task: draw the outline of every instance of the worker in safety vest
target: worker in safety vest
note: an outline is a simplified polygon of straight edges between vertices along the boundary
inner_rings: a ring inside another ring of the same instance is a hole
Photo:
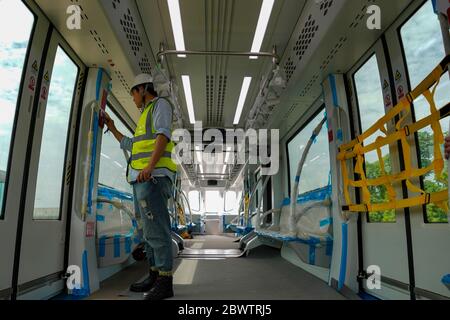
[[[174,144],[171,140],[171,132],[173,111],[170,102],[163,98],[159,98],[154,88],[152,76],[147,74],[141,74],[136,77],[131,90],[131,94],[136,105],[142,112],[133,138],[126,137],[118,131],[110,117],[106,115],[106,125],[120,143],[120,148],[132,152],[128,168],[127,178],[129,183],[133,185],[134,198],[136,214],[141,215],[146,252],[150,267],[149,276],[142,282],[132,284],[130,290],[136,292],[143,292],[145,300],[161,300],[173,296],[173,281],[172,274],[173,262],[170,218],[168,210],[168,201],[172,194],[173,181],[177,167],[171,157],[171,153],[174,148]]]

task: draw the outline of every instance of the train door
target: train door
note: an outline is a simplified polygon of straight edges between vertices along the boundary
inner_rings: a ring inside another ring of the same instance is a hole
[[[40,90],[39,101],[33,115],[34,124],[31,128],[29,144],[31,150],[28,164],[29,168],[28,181],[25,191],[26,195],[23,207],[23,226],[18,283],[18,292],[20,293],[43,282],[48,283],[49,279],[59,279],[60,275],[64,268],[64,262],[67,216],[69,209],[69,202],[71,179],[72,158],[76,133],[76,127],[80,94],[81,75],[84,71],[84,66],[66,44],[58,32],[53,31],[47,40],[48,47]]]
[[[416,87],[444,58],[446,54],[443,41],[442,30],[431,0],[424,2],[420,1],[404,13],[397,23],[390,28],[386,35],[392,62],[397,94],[398,98]],[[413,288],[416,298],[422,298],[437,299],[450,297],[450,292],[442,281],[444,276],[450,273],[450,256],[448,252],[448,245],[450,241],[450,227],[447,212],[432,204],[421,207],[411,208],[411,223],[412,255],[415,281]],[[423,168],[428,166],[434,159],[434,135],[430,127],[426,127],[415,134],[411,139],[411,149],[413,166]],[[414,182],[426,192],[434,192],[443,190],[448,188],[446,174],[444,181],[437,180],[434,170],[420,179]],[[450,86],[449,73],[442,76],[436,91],[434,100],[438,109],[444,107],[450,100]],[[411,122],[419,121],[430,114],[429,102],[422,96],[414,101]],[[445,137],[449,132],[449,117],[440,121]],[[443,172],[447,173],[447,163]]]
[[[37,66],[40,62],[44,39],[39,39],[39,34],[45,34],[49,24],[36,16],[22,1],[1,1],[0,6],[0,28],[5,31],[0,33],[0,251],[2,256],[0,260],[0,299],[6,299],[11,296],[15,254],[16,239],[20,201],[20,195],[23,179],[22,173],[25,163],[26,143],[29,124],[31,119],[31,112],[35,90],[35,81],[37,77]],[[30,82],[25,84],[26,79]]]
[[[360,276],[364,277],[366,270],[379,270],[381,274],[381,287],[368,288],[366,281],[361,281],[364,290],[377,297],[389,299],[410,299],[409,287],[410,281],[407,239],[405,231],[409,224],[408,219],[408,213],[403,210],[391,210],[383,212],[374,212],[360,215],[361,250],[360,263]],[[391,91],[391,84],[389,74],[388,57],[386,57],[383,39],[380,39],[362,58],[358,64],[351,69],[347,75],[352,106],[353,124],[356,136],[368,129],[390,109],[394,106],[394,102]],[[387,173],[400,172],[399,149],[392,145],[381,149]],[[380,164],[376,151],[365,155],[365,172],[367,177],[373,179],[380,176]],[[371,203],[381,203],[388,202],[387,190],[383,186],[370,188],[371,198]],[[384,135],[380,131],[363,142],[367,145],[374,142],[377,136]],[[402,194],[402,186],[394,186],[399,198]]]

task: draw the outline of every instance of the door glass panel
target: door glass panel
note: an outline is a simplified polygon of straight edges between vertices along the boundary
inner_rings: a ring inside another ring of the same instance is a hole
[[[224,204],[223,199],[219,191],[206,191],[205,194],[205,212],[210,213],[222,213]]]
[[[60,207],[64,173],[65,161],[65,153],[73,98],[78,72],[78,67],[60,47],[58,47],[49,90],[48,101],[45,113],[45,119],[40,153],[38,174],[33,218],[37,220],[58,220],[60,217]]]
[[[0,1],[0,29],[6,31],[0,33],[0,219],[3,218],[3,210],[6,174],[8,171],[8,162],[10,153],[11,141],[19,91],[27,50],[34,23],[34,16],[24,4],[20,1]]]
[[[188,194],[189,204],[192,211],[199,212],[200,210],[200,192],[195,190],[194,191],[190,191]]]
[[[383,95],[378,65],[377,56],[373,55],[354,75],[354,80],[362,130],[363,132],[370,128],[378,120],[385,115]],[[380,163],[376,150],[365,155],[365,167],[367,179],[375,179],[381,177],[381,170]],[[371,203],[376,204],[389,202],[386,186],[368,187],[371,195]],[[369,222],[396,222],[395,210],[388,210],[379,212],[369,212]],[[386,172],[388,174],[392,174],[391,160],[388,146],[384,146],[381,150]],[[378,136],[385,136],[381,131],[378,131],[366,140],[363,144],[368,145],[374,142]]]
[[[425,3],[406,23],[400,30],[411,86],[414,88],[434,69],[445,56],[445,52],[440,24],[433,10],[432,0]],[[420,167],[428,167],[434,159],[434,136],[431,127],[427,127],[418,132],[418,137],[420,153]],[[435,171],[430,172],[423,178],[424,191],[429,192],[438,192],[448,188],[447,179],[448,179],[447,162],[446,160],[442,179],[437,179]],[[447,72],[442,78],[435,95],[436,108],[441,108],[450,101],[450,82]],[[448,222],[447,213],[434,204],[430,204],[426,206],[426,222],[433,223],[443,223]],[[429,104],[423,96],[414,101],[414,112],[416,120],[420,120],[430,114]],[[441,120],[441,125],[445,136],[449,134],[449,123],[448,118]],[[443,153],[443,144],[440,149]]]
[[[110,133],[104,135],[102,139],[100,163],[99,176],[99,182],[104,185],[111,187],[123,192],[132,193],[132,186],[126,181],[127,161],[123,152],[113,134],[109,132]],[[129,137],[133,137],[133,134],[125,125],[120,118],[116,116],[108,106],[105,110],[114,122],[118,130],[123,134]]]

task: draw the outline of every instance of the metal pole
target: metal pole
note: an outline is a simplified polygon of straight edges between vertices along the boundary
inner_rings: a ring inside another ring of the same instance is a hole
[[[238,56],[253,57],[251,56],[260,57],[265,57],[272,58],[275,65],[279,64],[279,58],[276,52],[275,46],[272,53],[266,52],[237,52],[215,51],[202,51],[190,50],[186,51],[170,50],[161,50],[157,55],[157,59],[161,65],[166,55],[193,55],[216,56]],[[163,46],[160,47],[163,49]]]

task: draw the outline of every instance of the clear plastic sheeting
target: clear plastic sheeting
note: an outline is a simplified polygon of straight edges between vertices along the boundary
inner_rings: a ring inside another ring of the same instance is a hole
[[[128,259],[132,252],[141,241],[141,238],[138,231],[138,223],[134,215],[134,207],[132,195],[102,186],[99,187],[97,205],[97,253],[100,267],[103,267],[116,264],[120,264]]]

